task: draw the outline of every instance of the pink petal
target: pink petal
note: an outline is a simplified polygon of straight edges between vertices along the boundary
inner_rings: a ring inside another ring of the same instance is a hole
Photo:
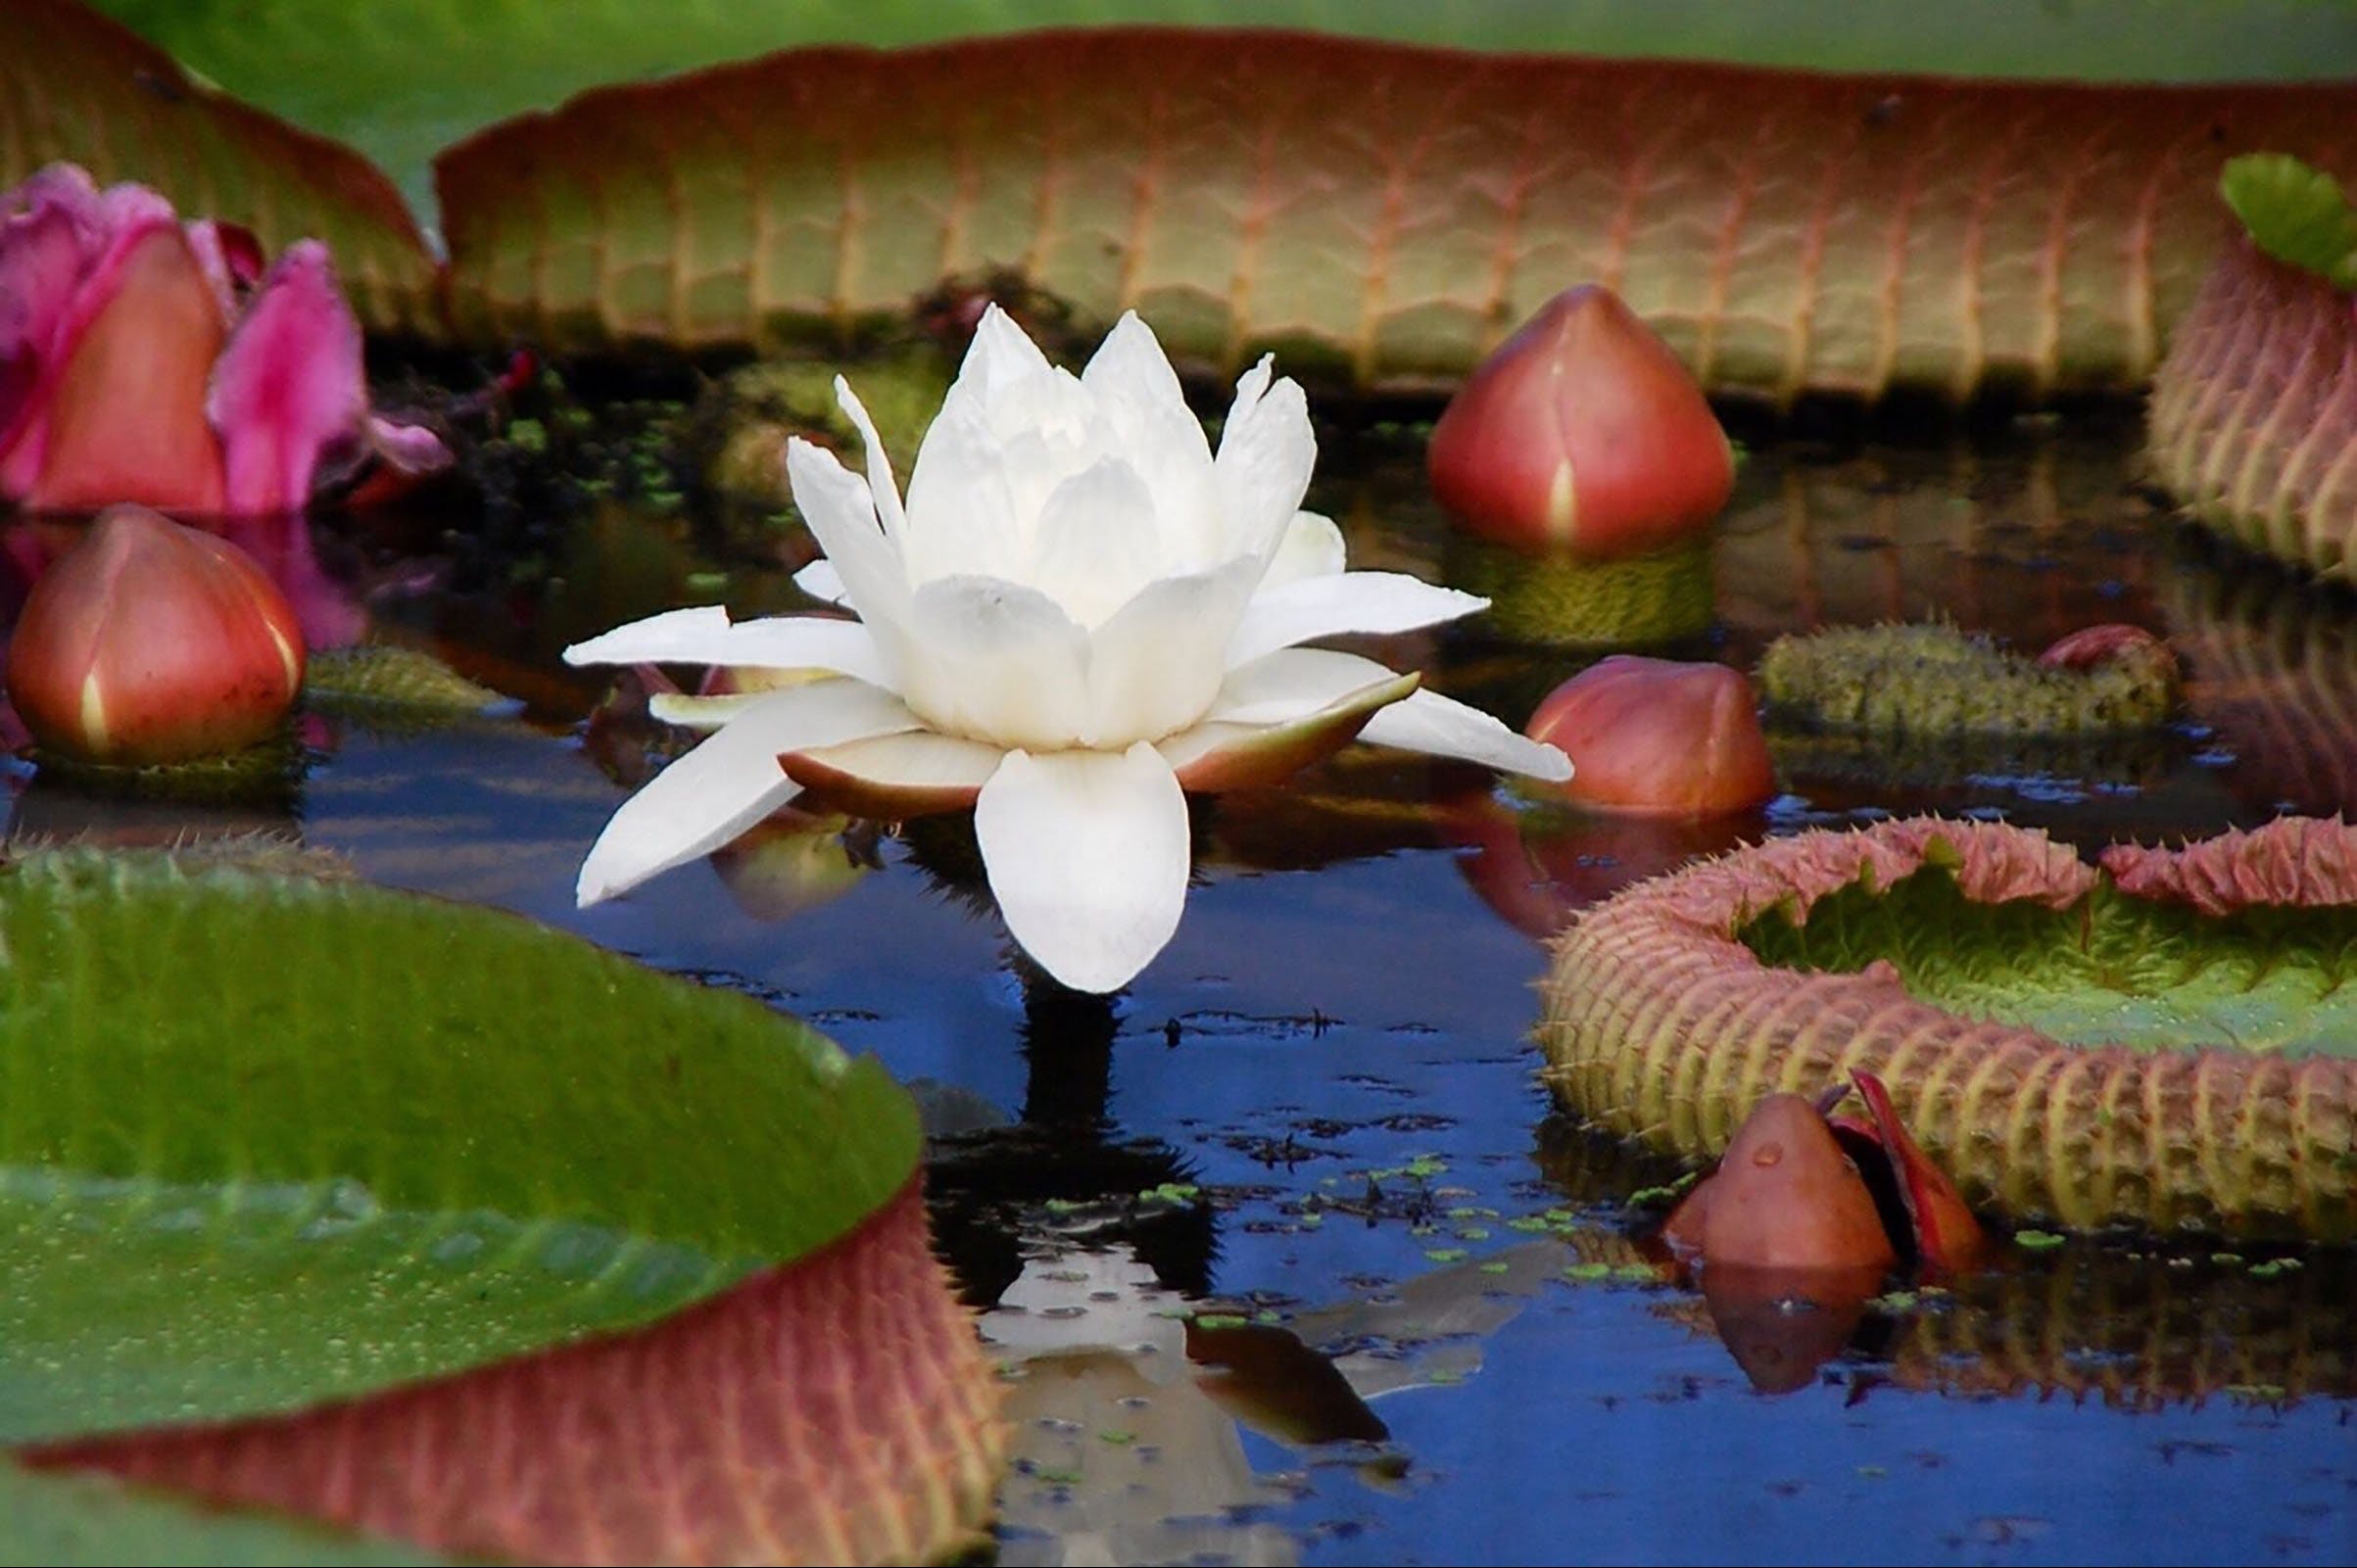
[[[272,267],[233,331],[213,375],[205,411],[222,445],[225,471],[224,509],[236,514],[295,510],[307,505],[320,461],[330,449],[360,440],[368,411],[360,327],[336,284],[325,246],[308,239],[291,247]]]
[[[54,164],[0,197],[0,456],[12,449],[40,404],[39,390],[61,373],[66,328],[76,291],[107,246],[105,216],[97,190],[79,166]]]
[[[242,226],[213,219],[203,219],[184,224],[184,232],[217,298],[225,322],[234,321],[242,297],[255,286],[263,272],[264,255],[256,234]]]
[[[116,231],[69,309],[54,371],[35,389],[26,423],[0,469],[0,486],[36,510],[82,511],[130,500],[172,511],[201,513],[219,509],[221,480],[219,451],[203,415],[205,378],[221,349],[222,325],[211,289],[181,230],[151,192],[144,201],[125,199],[114,205],[143,214]]]

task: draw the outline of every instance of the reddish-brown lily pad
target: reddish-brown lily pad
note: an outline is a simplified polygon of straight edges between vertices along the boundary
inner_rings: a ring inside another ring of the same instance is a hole
[[[75,162],[102,182],[133,180],[161,191],[187,216],[216,218],[249,227],[271,255],[306,237],[325,241],[358,314],[372,329],[430,332],[438,318],[435,264],[408,209],[392,182],[358,153],[253,109],[189,76],[167,55],[120,25],[70,0],[11,0],[0,12],[0,189],[15,184],[52,162]]]
[[[797,1262],[767,1270],[655,1326],[296,1415],[111,1437],[29,1450],[21,1457],[34,1469],[98,1470],[225,1503],[289,1512],[455,1552],[569,1563],[936,1561],[977,1542],[1006,1440],[984,1353],[931,1247],[922,1197],[914,1182],[847,1237]]]
[[[1780,839],[1637,886],[1583,914],[1557,944],[1539,1029],[1556,1090],[1572,1110],[1611,1130],[1693,1159],[1717,1152],[1754,1102],[1776,1089],[1807,1092],[1859,1068],[1880,1075],[1906,1124],[1973,1204],[2082,1228],[2116,1222],[2259,1236],[2347,1239],[2357,1223],[2357,826],[2289,817],[2180,850],[2113,848],[2099,871],[2040,832],[2005,825],[1917,819]]]
[[[1706,389],[1787,401],[1806,390],[1876,397],[1900,386],[1960,398],[2000,383],[2037,395],[2142,385],[2220,242],[2209,187],[2233,152],[2272,146],[2357,172],[2357,129],[2343,87],[2092,87],[1820,74],[1556,56],[1497,56],[1273,32],[1101,27],[894,50],[809,48],[649,84],[606,88],[487,130],[438,160],[457,331],[478,341],[524,333],[561,346],[832,343],[907,314],[945,281],[1008,275],[1070,308],[1077,330],[1137,308],[1175,354],[1228,367],[1263,348],[1364,387],[1450,385],[1551,296],[1584,280],[1610,286],[1682,356]]]

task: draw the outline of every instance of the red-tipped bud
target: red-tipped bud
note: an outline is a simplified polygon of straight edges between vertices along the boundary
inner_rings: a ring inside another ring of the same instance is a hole
[[[1717,1266],[1784,1270],[1887,1270],[1898,1260],[1873,1196],[1815,1105],[1803,1096],[1785,1093],[1765,1097],[1735,1134],[1715,1173],[1699,1185],[1667,1219],[1662,1238],[1681,1258],[1699,1260],[1706,1270]]]
[[[1564,683],[1542,701],[1525,730],[1531,737],[1556,744],[1573,759],[1576,772],[1563,789],[1570,800],[1603,809],[1660,816],[1705,816],[1749,810],[1774,795],[1774,775],[1750,681],[1743,673],[1722,665],[1614,654]]]
[[[1429,441],[1427,466],[1436,498],[1474,534],[1525,550],[1559,549],[1597,558],[1647,553],[1705,530],[1725,504],[1733,485],[1732,450],[1698,386],[1674,352],[1608,289],[1586,284],[1559,295],[1473,371],[1444,411]]]
[[[2174,654],[2163,641],[2141,627],[2115,623],[2084,628],[2060,638],[2040,654],[2039,664],[2048,667],[2083,670],[2132,654],[2163,659],[2174,669],[2176,662]]]
[[[138,506],[107,511],[32,589],[9,645],[6,672],[9,693],[25,725],[46,747],[86,761],[136,766],[181,761],[233,751],[265,737],[280,724],[301,688],[305,654],[299,621],[286,599],[258,565],[231,545]]]

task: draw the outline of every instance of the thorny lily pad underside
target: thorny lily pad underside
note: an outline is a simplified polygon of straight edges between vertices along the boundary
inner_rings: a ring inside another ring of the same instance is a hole
[[[1691,1159],[1714,1154],[1759,1096],[1779,1089],[1812,1093],[1859,1068],[1883,1076],[1908,1125],[1976,1204],[2081,1227],[2117,1221],[2262,1236],[2343,1238],[2357,1230],[2357,1057],[2346,1051],[2351,934],[2357,932],[2357,826],[2291,817],[2177,851],[2114,847],[2098,872],[2039,832],[2006,825],[1916,819],[1779,839],[1639,885],[1585,913],[1557,943],[1540,1028],[1557,1091],[1578,1115]]]

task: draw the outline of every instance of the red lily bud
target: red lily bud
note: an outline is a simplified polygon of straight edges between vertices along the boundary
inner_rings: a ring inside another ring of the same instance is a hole
[[[296,613],[259,566],[227,543],[136,506],[120,506],[105,513],[30,592],[7,651],[6,672],[10,695],[28,729],[45,746],[87,761],[135,766],[180,761],[236,750],[266,737],[284,717],[300,689],[306,657]]]
[[[2163,641],[2142,628],[2117,623],[2088,627],[2066,635],[2049,645],[2038,658],[2042,666],[2082,670],[2092,668],[2133,650],[2140,652],[2150,650],[2174,666],[2176,659]]]
[[[1871,1193],[1817,1108],[1804,1096],[1782,1093],[1764,1097],[1733,1137],[1716,1172],[1697,1186],[1669,1216],[1662,1239],[1683,1258],[1699,1258],[1706,1270],[1716,1265],[1781,1270],[1887,1270],[1899,1260]]]
[[[1774,795],[1774,777],[1750,680],[1740,672],[1719,664],[1679,662],[1633,655],[1613,655],[1560,686],[1538,706],[1525,730],[1531,737],[1556,744],[1573,758],[1577,772],[1562,789],[1573,801],[1604,809],[1663,816],[1724,814],[1755,808]]]
[[[1677,356],[1608,289],[1586,284],[1559,295],[1473,371],[1444,411],[1430,439],[1426,463],[1437,499],[1475,534],[1526,550],[1558,548],[1593,558],[1640,554],[1682,541],[1706,528],[1725,504],[1733,485],[1732,450],[1701,391]]]

